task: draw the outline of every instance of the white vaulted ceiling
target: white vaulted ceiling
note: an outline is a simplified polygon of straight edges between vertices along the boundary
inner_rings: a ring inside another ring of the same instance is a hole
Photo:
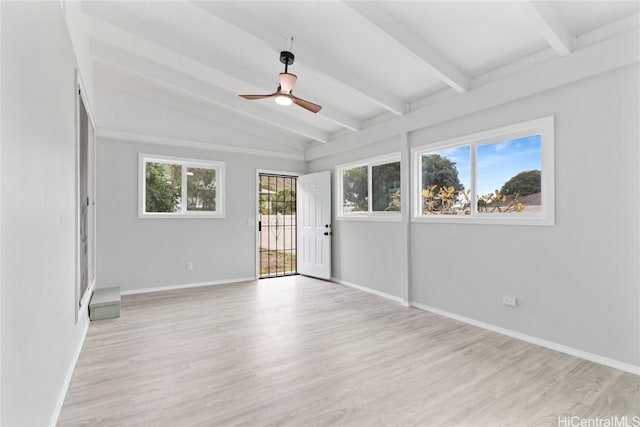
[[[575,51],[638,26],[639,3],[634,1],[510,2],[386,1],[376,2],[302,1],[118,2],[112,1],[88,1],[81,3],[81,25],[88,40],[95,76],[96,122],[100,132],[109,133],[126,132],[171,137],[182,137],[159,122],[175,120],[191,123],[189,129],[202,129],[190,138],[234,145],[274,147],[302,154],[311,142],[324,143],[418,109],[433,99],[460,96],[502,76],[511,69],[534,66]],[[237,95],[273,93],[284,67],[279,61],[279,50],[288,50],[291,36],[296,59],[289,71],[299,76],[293,93],[325,107],[316,115],[295,106],[281,107],[269,99],[248,102]],[[154,111],[159,117],[155,122],[143,119]]]

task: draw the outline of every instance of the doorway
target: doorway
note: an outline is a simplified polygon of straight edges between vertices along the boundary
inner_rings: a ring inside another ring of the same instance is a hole
[[[297,269],[297,236],[296,203],[297,176],[275,173],[259,172],[258,177],[258,218],[259,278],[265,278],[280,277],[298,274]]]
[[[325,171],[298,176],[298,192],[297,196],[299,201],[297,212],[300,219],[298,223],[298,243],[299,253],[297,270],[299,274],[327,280],[331,279],[332,226],[331,221],[331,171]]]
[[[79,320],[81,311],[86,311],[86,306],[95,286],[95,233],[96,229],[95,224],[95,125],[80,77],[76,71],[76,196],[76,287],[75,294],[77,310],[75,320]]]

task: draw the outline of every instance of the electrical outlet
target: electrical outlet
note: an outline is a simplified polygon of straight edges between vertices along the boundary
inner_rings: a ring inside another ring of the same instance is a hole
[[[502,303],[509,306],[515,307],[517,304],[517,298],[515,297],[503,296],[502,299]]]
[[[193,269],[193,263],[191,262],[187,262],[186,266],[186,270],[188,271],[192,271]]]

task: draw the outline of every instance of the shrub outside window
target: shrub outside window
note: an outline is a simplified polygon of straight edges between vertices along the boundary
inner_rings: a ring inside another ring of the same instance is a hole
[[[336,219],[390,220],[395,221],[400,220],[400,181],[401,171],[399,153],[365,160],[359,162],[336,166]]]
[[[224,218],[224,205],[223,190],[225,162],[139,154],[139,218]]]
[[[527,122],[414,148],[412,154],[414,168],[414,193],[413,220],[429,222],[455,222],[534,225],[554,225],[554,121],[552,116]]]

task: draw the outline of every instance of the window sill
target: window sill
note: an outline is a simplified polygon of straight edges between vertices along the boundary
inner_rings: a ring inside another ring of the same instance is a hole
[[[383,215],[364,215],[342,216],[337,216],[335,220],[342,221],[362,221],[385,222],[401,222],[402,216],[398,213],[399,214]]]
[[[201,213],[174,214],[154,213],[144,213],[138,215],[138,219],[223,219],[227,216],[221,213],[217,214]]]
[[[415,216],[411,218],[411,222],[418,223],[473,224],[508,225],[544,226],[554,226],[555,222],[554,218],[540,216],[536,217],[529,216],[525,217],[519,216],[474,216],[476,217],[466,216]]]

